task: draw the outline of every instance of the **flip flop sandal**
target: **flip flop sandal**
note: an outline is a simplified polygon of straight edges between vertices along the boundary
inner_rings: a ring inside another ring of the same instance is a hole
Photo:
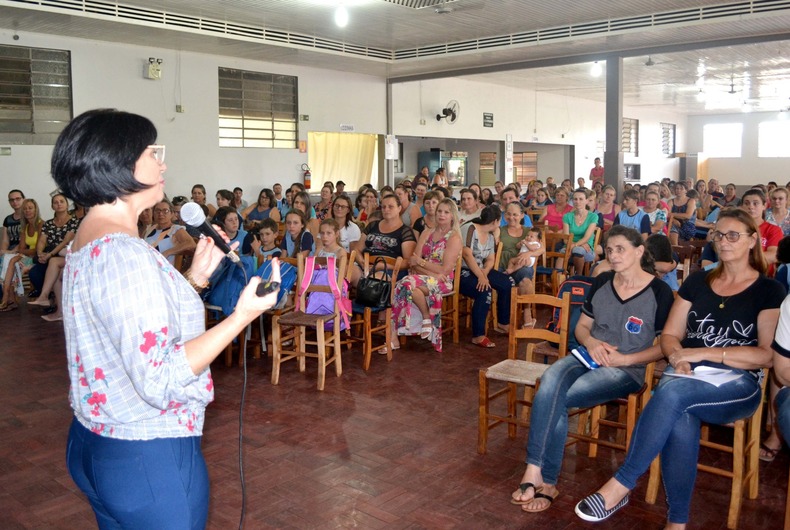
[[[532,500],[527,502],[526,504],[522,505],[522,510],[529,513],[536,513],[544,511],[550,508],[556,497],[559,496],[559,492],[554,496],[547,495],[540,492],[536,492]],[[534,501],[539,499],[544,499],[548,501],[548,504],[536,509],[529,509],[530,502]]]
[[[0,312],[9,312],[18,309],[18,307],[16,303],[10,303],[12,304],[7,304],[0,306]]]
[[[473,345],[483,348],[493,348],[497,345],[493,342],[487,337],[483,337],[483,339],[479,342],[472,342]]]
[[[774,460],[776,456],[780,451],[782,447],[775,449],[771,448],[764,444],[761,444],[759,449],[765,453],[765,455],[759,455],[759,460],[770,463]]]
[[[519,485],[520,495],[523,495],[528,489],[532,488],[536,495],[540,491],[541,487],[536,487],[532,482],[526,482]],[[526,501],[522,501],[515,499],[511,494],[511,503],[517,505],[521,505],[521,506],[525,505],[530,502],[531,502],[532,498]]]

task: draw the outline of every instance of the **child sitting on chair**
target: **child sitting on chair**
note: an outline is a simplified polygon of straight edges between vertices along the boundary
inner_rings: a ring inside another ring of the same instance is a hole
[[[341,245],[340,240],[340,227],[337,221],[331,218],[326,218],[320,223],[319,230],[319,239],[321,246],[316,257],[327,257],[334,256],[339,258],[347,253]]]

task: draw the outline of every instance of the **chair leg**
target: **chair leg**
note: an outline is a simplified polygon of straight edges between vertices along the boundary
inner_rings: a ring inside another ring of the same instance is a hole
[[[317,356],[318,364],[318,380],[317,387],[319,391],[323,391],[324,387],[326,368],[326,350],[323,330],[316,328],[316,335]],[[305,357],[301,357],[302,361]]]
[[[457,294],[451,297],[453,310],[452,316],[453,324],[453,343],[458,345],[459,341],[459,295]]]
[[[660,468],[660,457],[656,457],[652,462],[650,466],[649,478],[645,500],[649,504],[655,504],[661,480],[660,477],[661,473]]]
[[[746,452],[747,466],[746,470],[747,476],[746,482],[747,496],[750,499],[756,499],[759,492],[759,453],[761,433],[760,431],[762,412],[760,409],[749,419],[747,448]]]
[[[305,356],[307,344],[307,330],[305,326],[299,326],[298,332],[296,331],[293,342],[294,346],[294,352],[297,357],[297,360],[299,372],[305,372],[306,366],[306,360]]]
[[[733,451],[733,473],[730,504],[728,514],[727,527],[732,530],[737,528],[742,499],[743,489],[744,465],[744,451],[745,420],[738,420],[734,428]]]
[[[369,370],[372,354],[372,319],[374,316],[370,308],[366,307],[363,313],[363,370]]]
[[[477,452],[480,454],[486,454],[487,448],[488,420],[489,406],[488,394],[489,390],[489,384],[485,369],[479,369],[479,395],[478,428],[478,439]]]
[[[392,312],[390,308],[387,308],[385,312],[385,321],[387,324],[385,330],[385,336],[387,352],[387,361],[390,362],[393,356],[393,351],[391,346],[393,339],[393,326],[389,323],[392,322]]]
[[[333,334],[333,347],[334,351],[333,360],[334,360],[336,376],[340,377],[342,374],[342,353],[341,336],[341,332],[338,324],[338,329],[335,330]]]
[[[606,414],[605,405],[599,405],[592,408],[589,412],[590,419],[589,420],[590,424],[589,433],[591,437],[597,439],[600,433],[600,423],[601,416]],[[588,456],[595,459],[597,456],[598,444],[590,441],[588,451]],[[578,421],[582,422],[582,416]],[[582,415],[587,419],[586,418],[586,414]]]
[[[271,381],[273,385],[277,385],[279,381],[279,377],[281,358],[281,331],[279,323],[279,316],[275,315],[272,319],[272,372]]]
[[[515,439],[517,434],[517,425],[515,420],[517,419],[517,393],[518,389],[516,383],[508,383],[507,400],[507,415],[508,419],[513,421],[508,422],[508,437],[511,439]]]

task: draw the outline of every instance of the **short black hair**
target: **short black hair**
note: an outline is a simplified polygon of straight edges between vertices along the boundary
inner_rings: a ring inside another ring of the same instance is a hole
[[[24,192],[18,189],[13,189],[8,192],[8,194],[9,198],[11,194],[14,193],[18,193],[21,195],[22,199],[24,199],[26,198]]]
[[[271,230],[275,235],[279,232],[279,227],[276,221],[271,218],[265,218],[258,223],[257,230],[259,231],[265,228]]]
[[[236,214],[238,217],[238,212],[233,207],[227,206],[222,207],[218,208],[212,220],[213,223],[219,225],[224,229],[225,223],[227,216],[231,214]],[[240,222],[242,220],[239,218]]]
[[[242,188],[241,188],[237,186],[238,187],[234,187],[233,192],[235,193],[237,191],[243,192]]]
[[[221,189],[217,191],[216,195],[223,198],[224,199],[229,201],[233,201],[234,197],[233,193],[229,190],[225,189]]]
[[[97,109],[83,113],[72,120],[61,133],[54,148],[51,163],[51,174],[60,189],[68,198],[86,207],[109,203],[151,187],[138,181],[134,176],[135,164],[149,145],[155,144],[157,134],[156,128],[151,121],[142,116],[113,109]]]

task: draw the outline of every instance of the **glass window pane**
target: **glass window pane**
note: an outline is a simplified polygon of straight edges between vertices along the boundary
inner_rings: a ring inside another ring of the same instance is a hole
[[[737,158],[741,157],[742,142],[743,124],[739,123],[716,123],[703,125],[703,153],[710,158]]]
[[[233,143],[232,146],[275,148],[296,148],[298,137],[298,109],[297,78],[293,76],[218,68],[219,86],[219,128],[220,146],[230,146],[228,140],[243,138],[240,144]]]

